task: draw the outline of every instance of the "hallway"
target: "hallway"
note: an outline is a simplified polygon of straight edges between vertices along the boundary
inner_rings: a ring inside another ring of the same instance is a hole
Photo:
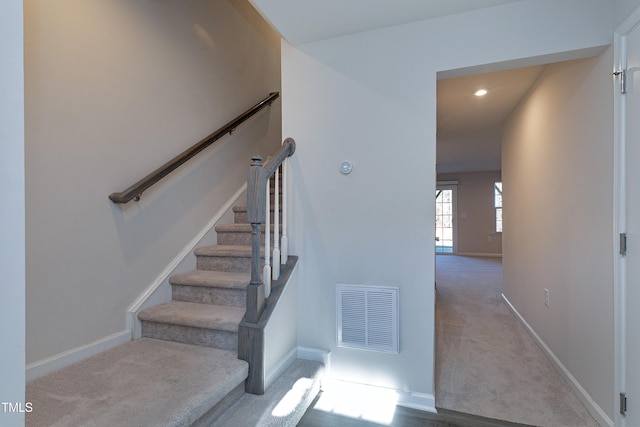
[[[597,426],[597,424],[558,372],[510,310],[502,298],[502,264],[499,258],[478,258],[444,255],[437,255],[436,263],[436,407],[517,423],[541,426]]]

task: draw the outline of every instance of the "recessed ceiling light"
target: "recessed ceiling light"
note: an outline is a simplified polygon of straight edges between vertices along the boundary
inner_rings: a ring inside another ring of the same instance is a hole
[[[485,95],[489,92],[485,89],[479,89],[473,94],[476,96],[480,97]]]

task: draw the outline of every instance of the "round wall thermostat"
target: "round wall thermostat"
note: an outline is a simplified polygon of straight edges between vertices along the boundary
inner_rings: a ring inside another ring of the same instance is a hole
[[[348,161],[343,161],[340,165],[340,172],[345,175],[350,173],[352,171],[353,167],[352,163]]]

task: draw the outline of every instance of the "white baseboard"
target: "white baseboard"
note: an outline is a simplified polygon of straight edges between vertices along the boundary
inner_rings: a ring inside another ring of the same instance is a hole
[[[281,376],[288,367],[292,365],[297,358],[298,354],[298,348],[293,348],[274,368],[271,372],[266,375],[265,380],[265,389],[267,389],[272,385],[275,380]]]
[[[297,349],[297,357],[300,359],[314,361],[325,364],[325,372],[328,373],[330,372],[330,351],[313,348],[299,346]]]
[[[455,254],[460,256],[479,257],[487,257],[498,258],[502,258],[502,253],[476,253],[470,252],[472,253],[466,252],[459,252]]]
[[[325,381],[322,387],[322,393],[347,399],[344,403],[345,408],[351,404],[355,405],[354,411],[366,411],[374,409],[374,411],[389,412],[391,416],[396,405],[433,413],[437,413],[435,406],[435,398],[433,394],[413,392],[408,392],[396,389],[332,379]],[[383,405],[379,408],[370,408],[371,403],[375,405]],[[354,397],[359,397],[350,402],[348,401]],[[363,401],[363,396],[367,398]]]
[[[325,365],[325,380],[323,380],[323,388],[330,389],[334,387],[357,387],[369,390],[375,392],[377,390],[384,393],[393,392],[397,399],[396,405],[424,411],[436,413],[435,402],[435,396],[431,394],[415,392],[409,392],[370,385],[361,384],[338,380],[331,379],[330,360],[330,351],[323,350],[305,347],[298,347],[298,358],[301,359],[319,362]]]
[[[437,413],[435,406],[435,398],[433,394],[413,392],[405,393],[407,392],[399,392],[399,399],[396,405],[410,408],[428,412]]]
[[[131,331],[132,338],[136,339],[141,337],[141,324],[137,317],[138,312],[148,305],[156,304],[170,300],[170,292],[165,293],[169,298],[164,301],[156,301],[154,300],[152,304],[148,304],[152,297],[164,286],[170,288],[168,280],[180,264],[192,253],[202,240],[217,224],[223,216],[226,213],[231,209],[238,199],[247,188],[247,184],[245,182],[203,228],[162,271],[156,278],[136,299],[127,310],[126,325]]]
[[[26,367],[26,381],[32,380],[102,352],[127,342],[131,340],[131,332],[128,330],[123,330],[86,345],[81,346],[29,364]]]
[[[506,295],[502,294],[503,300],[543,351],[561,375],[565,379],[589,412],[600,425],[613,427],[614,423],[581,385],[577,380],[556,356],[553,352],[533,329],[509,301]]]

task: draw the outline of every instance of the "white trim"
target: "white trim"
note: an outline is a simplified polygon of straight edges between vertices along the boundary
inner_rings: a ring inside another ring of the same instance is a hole
[[[203,228],[162,271],[159,275],[136,299],[127,309],[126,328],[131,331],[131,338],[134,339],[141,337],[141,324],[137,317],[138,312],[143,308],[145,304],[162,285],[169,286],[168,279],[180,263],[193,252],[203,238],[213,229],[223,216],[226,213],[231,209],[238,199],[247,188],[247,184],[245,182]]]
[[[424,411],[433,413],[437,413],[435,406],[435,398],[433,394],[422,393],[414,392],[406,392],[398,391],[399,399],[396,405],[410,408]]]
[[[638,23],[640,23],[640,7],[639,7],[629,14],[629,15],[620,25],[616,30],[615,34],[619,35],[623,35],[631,32]]]
[[[300,359],[313,361],[318,362],[324,364],[327,371],[328,372],[330,365],[330,351],[313,348],[299,346],[297,349],[297,357]]]
[[[324,380],[322,387],[322,392],[330,394],[336,390],[339,394],[350,393],[356,393],[360,395],[384,395],[395,399],[395,405],[433,413],[437,413],[435,406],[435,398],[433,394],[405,391],[397,389],[377,386],[373,385],[333,379]]]
[[[321,382],[321,387],[325,382],[324,378],[331,378],[331,355],[330,351],[313,348],[297,346],[297,358],[299,359],[313,361],[320,363],[322,363],[325,367],[323,378]]]
[[[455,255],[461,256],[478,257],[484,257],[501,258],[503,257],[502,253],[476,253],[470,252],[472,253],[466,252],[459,252]]]
[[[614,267],[613,271],[614,293],[614,394],[625,389],[626,362],[624,333],[625,323],[625,306],[624,302],[625,290],[625,259],[617,253],[618,247],[617,243],[618,237],[626,228],[625,223],[625,146],[624,142],[626,130],[625,122],[626,108],[625,98],[614,86],[614,161],[613,170],[614,174],[613,191],[613,232]],[[614,68],[621,68],[626,65],[625,52],[625,40],[623,33],[617,32],[614,35]],[[614,399],[614,417],[615,425],[623,426],[627,424],[619,412],[619,400]]]
[[[590,413],[600,425],[613,427],[614,423],[606,414],[570,372],[561,362],[547,345],[526,321],[509,301],[506,295],[502,294],[503,300],[543,351],[561,375],[567,382]]]
[[[31,363],[26,366],[26,380],[29,381],[37,378],[57,370],[125,343],[131,340],[131,334],[129,330],[124,330],[100,339],[89,344],[78,347],[35,362]]]
[[[620,414],[618,392],[626,390],[626,367],[628,362],[626,356],[626,290],[627,281],[626,276],[626,259],[618,253],[619,247],[618,243],[619,235],[626,231],[626,100],[619,90],[618,79],[614,79],[614,149],[613,222],[614,232],[612,237],[614,241],[613,247],[614,267],[613,275],[614,287],[614,416],[615,426],[626,426],[625,417]],[[640,22],[640,7],[634,10],[614,32],[614,71],[627,68],[626,45],[626,37]]]
[[[282,360],[277,364],[271,372],[266,375],[265,380],[265,390],[269,388],[273,383],[276,380],[286,371],[288,367],[292,365],[294,361],[298,358],[298,348],[293,348]]]
[[[438,413],[435,407],[435,398],[433,394],[407,391],[376,386],[331,379],[331,367],[330,363],[331,355],[330,351],[313,348],[303,347],[297,347],[298,353],[297,355],[299,359],[314,361],[325,364],[325,372],[322,384],[323,389],[331,389],[331,387],[338,387],[342,384],[349,385],[357,385],[367,388],[385,390],[393,390],[397,396],[396,405],[434,413]]]

